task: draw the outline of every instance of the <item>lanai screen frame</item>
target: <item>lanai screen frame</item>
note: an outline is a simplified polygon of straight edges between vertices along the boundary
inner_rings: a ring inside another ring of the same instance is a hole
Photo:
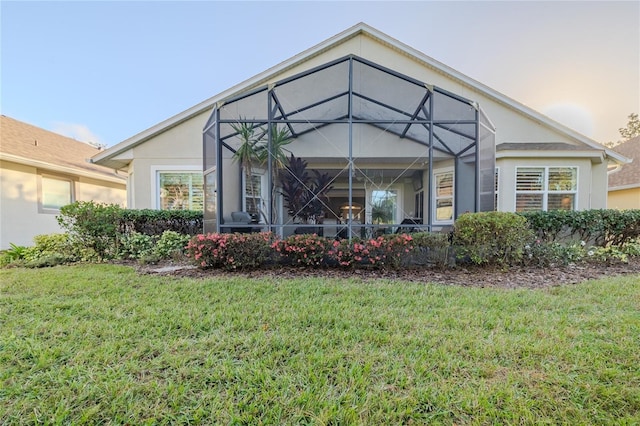
[[[354,162],[358,159],[352,155],[354,126],[371,125],[404,139],[425,145],[428,151],[427,222],[417,226],[426,230],[434,230],[433,197],[433,166],[434,152],[444,152],[454,160],[455,185],[454,190],[455,203],[454,220],[462,213],[495,210],[495,129],[490,120],[476,102],[413,78],[354,55],[349,55],[273,83],[256,88],[216,103],[203,131],[203,166],[205,178],[205,232],[220,232],[224,230],[224,178],[223,153],[235,151],[224,141],[237,135],[229,131],[229,125],[241,123],[266,127],[267,148],[271,153],[271,128],[280,125],[288,127],[294,139],[304,134],[318,131],[325,126],[337,124],[348,126],[348,183],[349,205],[353,203],[353,188]],[[378,73],[375,77],[387,79],[389,86],[381,88],[392,94],[394,90],[393,84],[414,87],[420,100],[417,108],[407,111],[354,89],[354,68],[365,69]],[[346,69],[347,90],[328,86],[326,96],[298,106],[293,110],[287,110],[279,100],[278,90],[290,84],[308,83],[309,90],[317,89],[318,82],[313,80],[322,73],[341,71],[338,67]],[[300,119],[297,115],[314,110],[320,115],[331,111],[331,106],[346,99],[346,111],[334,117]],[[353,111],[357,106],[354,99],[384,112],[382,118],[359,116]],[[262,224],[264,230],[275,231],[286,225],[274,220],[273,202],[268,202],[268,223]],[[469,141],[452,150],[442,137],[452,133]],[[274,187],[272,157],[268,156],[266,172],[269,189]],[[417,128],[428,135],[422,140],[410,132]],[[355,235],[349,222],[348,236]],[[473,188],[473,196],[469,197],[469,182]],[[393,126],[397,128],[395,132],[388,129]],[[242,182],[241,171],[238,179]]]

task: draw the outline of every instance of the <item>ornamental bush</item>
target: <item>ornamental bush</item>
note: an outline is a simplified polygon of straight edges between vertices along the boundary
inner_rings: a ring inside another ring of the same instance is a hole
[[[413,236],[406,234],[392,234],[390,235],[385,235],[372,239],[352,239],[351,243],[346,239],[338,241],[334,241],[328,254],[339,266],[346,267],[371,267],[381,269],[398,269],[403,263],[403,259],[408,259],[409,254],[413,248]]]
[[[411,264],[416,265],[433,266],[444,267],[449,266],[451,262],[450,255],[452,253],[450,237],[450,233],[436,232],[421,232],[412,234],[414,247],[410,254],[410,260]]]
[[[118,247],[118,257],[121,259],[140,259],[144,257],[152,255],[154,244],[154,240],[152,236],[140,233],[134,231],[121,237],[120,243]]]
[[[462,215],[454,223],[453,241],[457,258],[463,261],[469,261],[475,264],[495,264],[503,266],[519,263],[522,259],[525,245],[533,239],[533,235],[524,217],[514,213],[494,212],[467,213]]]
[[[537,239],[533,243],[525,245],[522,261],[524,265],[543,267],[554,267],[578,263],[582,261],[589,253],[585,248],[585,242],[560,243],[556,241],[544,241]]]
[[[264,233],[242,234],[237,233],[231,234],[222,234],[214,233],[197,235],[191,238],[186,248],[187,255],[199,268],[222,268],[226,270],[243,270],[259,268],[268,262],[272,261],[273,255],[272,245],[274,237],[272,233],[262,232]]]
[[[544,242],[569,242],[577,240],[584,241],[591,245],[604,247],[613,246],[620,246],[633,241],[640,237],[640,210],[627,210],[595,209],[593,210],[571,211],[560,210],[544,212],[527,212],[519,214],[527,219],[530,227],[538,239]]]
[[[67,231],[72,242],[83,248],[82,255],[83,260],[91,260],[95,258],[101,260],[112,258],[116,253],[116,245],[119,237],[118,226],[121,208],[115,204],[105,204],[92,201],[78,201],[62,207],[57,220],[60,226]]]
[[[182,235],[188,235],[192,236],[201,233],[203,228],[203,211],[179,210],[128,209],[123,209],[120,211],[119,224],[119,232],[125,235],[134,232],[149,235],[155,235],[160,236],[166,231],[172,231]]]
[[[60,260],[60,263],[65,263],[74,262],[79,259],[81,250],[73,243],[68,234],[62,233],[47,234],[37,235],[33,238],[34,246],[28,247],[25,252],[24,259],[31,262],[44,258],[54,257]]]
[[[283,240],[278,240],[273,243],[272,247],[280,257],[280,261],[286,264],[315,267],[326,266],[328,258],[328,252],[331,245],[329,240],[316,234],[302,234],[298,235],[293,235]]]
[[[163,232],[161,236],[157,240],[153,248],[153,254],[162,259],[178,258],[184,255],[188,243],[190,239],[190,236],[173,231],[168,230]]]

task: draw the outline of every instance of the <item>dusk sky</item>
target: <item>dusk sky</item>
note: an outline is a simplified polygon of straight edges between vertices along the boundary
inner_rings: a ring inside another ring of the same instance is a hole
[[[84,141],[114,145],[362,21],[435,59],[602,143],[620,139],[618,128],[626,126],[628,114],[640,112],[640,1],[614,2],[430,2],[172,2],[156,1],[134,2],[0,2],[1,23],[1,111],[4,115]]]

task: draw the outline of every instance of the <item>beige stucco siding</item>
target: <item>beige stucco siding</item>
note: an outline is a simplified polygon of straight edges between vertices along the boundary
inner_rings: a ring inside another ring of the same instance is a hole
[[[134,164],[129,167],[129,184],[131,193],[129,199],[131,207],[136,209],[157,208],[157,196],[155,182],[157,171],[166,170],[202,171],[202,130],[211,111],[206,111],[177,125],[133,148]]]
[[[56,214],[39,212],[38,203],[38,174],[39,170],[34,167],[6,161],[0,161],[0,177],[1,199],[0,208],[2,212],[0,226],[0,249],[10,248],[10,242],[18,245],[29,246],[33,245],[33,237],[37,235],[63,232],[57,223]],[[125,207],[126,192],[124,183],[118,184],[85,177],[77,177],[55,174],[61,176],[74,179],[75,196],[78,201],[93,201],[118,204]]]
[[[417,158],[428,157],[428,147],[424,145],[406,139],[402,139],[396,136],[369,125],[354,125],[352,137],[352,154],[354,158],[367,159]],[[349,139],[348,124],[335,124],[321,128],[316,132],[308,133],[299,137],[287,148],[292,150],[297,157],[324,158],[332,158],[343,159],[346,163],[349,153]]]
[[[609,191],[608,196],[608,208],[615,209],[623,210],[628,209],[640,209],[640,187],[635,187],[637,188],[632,188],[620,190],[615,190]]]

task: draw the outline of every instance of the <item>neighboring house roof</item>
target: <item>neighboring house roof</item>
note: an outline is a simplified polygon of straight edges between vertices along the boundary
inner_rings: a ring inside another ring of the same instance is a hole
[[[543,115],[438,61],[364,23],[360,23],[348,29],[235,86],[212,97],[134,136],[123,141],[92,158],[93,162],[115,168],[125,167],[131,158],[127,156],[121,159],[116,158],[128,150],[160,133],[210,109],[218,102],[223,101],[232,96],[266,84],[275,76],[304,62],[350,39],[362,34],[367,36],[399,52],[412,58],[423,65],[483,94],[501,104],[536,121],[564,134],[578,142],[600,151],[607,157],[618,163],[627,163],[628,159],[615,152],[606,149],[595,141]]]
[[[100,149],[90,145],[2,115],[0,119],[0,160],[3,160],[28,165],[62,173],[77,175],[119,183],[125,183],[125,177],[116,174],[113,170],[91,163],[87,160],[101,151]]]
[[[609,190],[619,190],[640,187],[640,135],[614,147],[613,149],[617,152],[633,160],[632,162],[624,165],[615,171],[610,173],[608,179]]]

